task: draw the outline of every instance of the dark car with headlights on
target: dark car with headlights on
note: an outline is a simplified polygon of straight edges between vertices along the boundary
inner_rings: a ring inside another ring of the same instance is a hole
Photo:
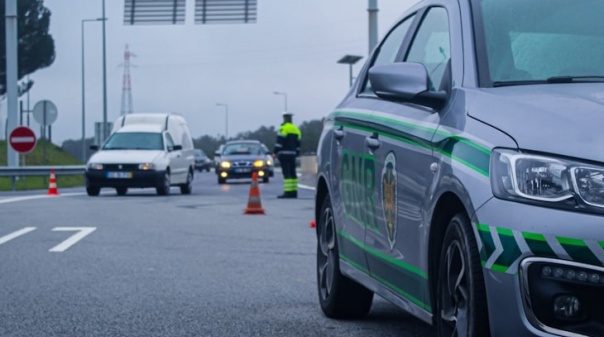
[[[254,172],[257,172],[259,178],[265,183],[269,183],[269,178],[274,175],[273,161],[266,146],[258,141],[247,140],[235,141],[228,142],[223,146],[221,151],[214,153],[218,159],[215,170],[217,175],[218,183],[222,184],[226,183],[227,179],[251,178]]]

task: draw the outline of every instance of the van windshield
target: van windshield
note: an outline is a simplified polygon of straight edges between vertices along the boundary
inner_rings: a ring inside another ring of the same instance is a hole
[[[482,86],[494,86],[526,82],[545,83],[604,81],[604,31],[601,24],[601,17],[604,12],[604,1],[598,0],[471,0],[475,24],[478,61]]]
[[[141,132],[120,132],[112,134],[103,147],[103,150],[164,150],[163,141],[162,133]]]

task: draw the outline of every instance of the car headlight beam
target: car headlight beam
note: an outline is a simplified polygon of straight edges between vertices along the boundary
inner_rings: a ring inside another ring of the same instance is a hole
[[[257,167],[257,168],[265,166],[264,165],[264,161],[262,160],[256,160],[253,165],[255,166],[253,167]]]
[[[228,161],[224,161],[220,163],[220,167],[225,168],[227,169],[231,167],[231,163]]]

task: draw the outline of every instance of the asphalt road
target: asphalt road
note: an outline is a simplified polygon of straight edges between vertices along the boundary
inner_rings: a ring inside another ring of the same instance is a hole
[[[87,197],[82,189],[59,190],[61,197],[45,197],[45,191],[0,194],[0,337],[31,336],[353,336],[398,336],[421,337],[434,335],[431,328],[378,297],[368,317],[358,321],[335,321],[323,316],[318,305],[315,276],[315,235],[309,224],[313,217],[314,190],[301,188],[299,200],[283,200],[275,198],[281,191],[281,177],[278,173],[269,184],[260,184],[262,206],[267,215],[243,215],[250,191],[249,180],[218,186],[215,174],[203,172],[196,176],[192,196],[181,195],[176,187],[168,197],[157,196],[154,190],[131,190],[126,196],[118,197],[113,190],[102,190],[100,197]]]

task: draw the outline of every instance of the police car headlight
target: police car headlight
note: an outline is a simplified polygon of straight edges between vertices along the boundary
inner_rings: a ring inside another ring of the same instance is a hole
[[[255,166],[253,167],[257,167],[257,168],[265,166],[264,165],[264,161],[262,160],[256,160],[253,165]]]
[[[228,161],[224,161],[220,163],[220,166],[223,168],[227,169],[231,167],[231,163]]]
[[[547,156],[529,154],[508,150],[494,150],[491,159],[491,183],[494,195],[499,198],[517,201],[532,202],[558,206],[564,208],[579,208],[586,205],[598,207],[604,207],[604,167],[599,167],[565,159]]]
[[[89,163],[88,166],[89,169],[92,170],[101,170],[103,169],[103,165],[99,163]]]

